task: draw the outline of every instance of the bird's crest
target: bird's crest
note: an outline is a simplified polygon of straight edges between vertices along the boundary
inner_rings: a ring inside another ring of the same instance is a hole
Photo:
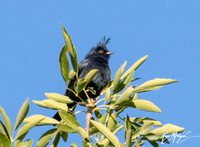
[[[111,38],[106,39],[106,37],[104,36],[101,41],[96,45],[101,46],[105,46],[106,48],[106,46],[109,42]]]

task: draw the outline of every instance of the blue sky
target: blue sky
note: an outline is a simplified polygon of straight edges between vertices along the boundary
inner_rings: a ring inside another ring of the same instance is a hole
[[[77,50],[79,61],[82,60],[89,50],[98,43],[104,35],[112,38],[107,48],[116,53],[110,58],[110,63],[113,79],[116,71],[125,60],[128,60],[127,68],[140,58],[146,55],[150,55],[147,60],[137,71],[135,76],[141,79],[134,83],[138,85],[148,80],[156,78],[168,78],[177,79],[181,82],[166,86],[159,90],[138,95],[140,99],[146,99],[151,101],[161,108],[162,114],[146,112],[133,109],[125,113],[132,117],[139,116],[147,116],[159,120],[164,124],[171,123],[185,128],[185,131],[191,131],[191,136],[200,136],[200,129],[199,125],[200,115],[198,115],[200,108],[199,90],[200,84],[199,74],[200,72],[200,61],[199,57],[200,53],[200,0],[165,0],[161,1],[155,0],[131,0],[121,1],[109,0],[83,1],[79,0],[73,1],[65,0],[55,1],[51,0],[45,1],[16,1],[12,0],[8,2],[0,1],[0,41],[1,50],[0,61],[0,89],[1,100],[0,105],[5,109],[13,124],[14,124],[18,110],[27,97],[30,97],[30,110],[29,115],[38,114],[43,114],[49,116],[53,116],[55,111],[49,111],[34,104],[31,100],[44,100],[44,92],[55,92],[63,94],[65,91],[65,84],[60,73],[58,58],[61,49],[64,44],[64,41],[60,24],[64,25],[70,35]],[[195,146],[200,143],[200,138],[192,138],[180,144],[174,143],[168,146],[179,147]],[[29,133],[28,138],[34,138],[34,146],[40,135],[49,127],[36,128]],[[82,138],[80,136],[69,136],[68,144]],[[59,146],[64,146],[62,141]]]

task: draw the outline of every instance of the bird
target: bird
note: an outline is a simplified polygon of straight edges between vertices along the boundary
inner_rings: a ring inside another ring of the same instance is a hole
[[[104,87],[110,83],[111,79],[111,71],[109,65],[109,61],[110,55],[114,52],[110,52],[107,48],[107,44],[109,43],[110,39],[111,38],[105,39],[105,35],[100,42],[94,47],[93,47],[85,57],[79,64],[78,77],[79,79],[83,79],[87,74],[89,72],[94,69],[97,69],[98,71],[94,78],[92,80],[87,86],[86,89],[93,89],[91,90],[87,90],[87,95],[84,91],[80,91],[77,96],[74,94],[75,90],[75,85],[77,81],[77,79],[71,80],[69,81],[67,91],[66,89],[65,95],[69,97],[70,99],[74,101],[74,103],[68,104],[68,108],[73,110],[74,112],[74,110],[77,104],[77,102],[81,102],[81,98],[84,102],[88,99],[86,95],[90,96],[88,97],[94,99],[99,96]],[[57,111],[57,113],[52,117],[58,121],[62,120]]]

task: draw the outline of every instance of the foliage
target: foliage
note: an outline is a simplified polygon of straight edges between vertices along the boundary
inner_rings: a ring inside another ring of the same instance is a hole
[[[47,109],[54,109],[58,111],[62,119],[61,122],[49,117],[41,115],[33,115],[25,119],[29,109],[29,98],[25,101],[20,110],[15,125],[14,130],[12,130],[12,126],[10,121],[4,110],[0,106],[0,111],[2,115],[4,122],[0,121],[0,146],[5,147],[3,146],[9,147],[14,142],[15,142],[14,146],[31,146],[33,141],[34,140],[28,140],[23,143],[23,140],[26,135],[34,126],[49,125],[56,125],[53,129],[48,130],[42,135],[37,143],[37,147],[44,147],[53,139],[51,147],[56,147],[61,137],[67,143],[69,133],[77,133],[81,135],[82,139],[82,143],[84,147],[89,146],[101,147],[102,146],[115,146],[119,147],[128,146],[132,146],[139,147],[143,145],[144,141],[148,141],[153,146],[157,147],[162,138],[162,134],[171,134],[175,132],[181,132],[185,129],[171,124],[162,125],[159,121],[147,117],[133,118],[128,116],[119,116],[126,108],[133,108],[148,111],[161,113],[160,108],[148,100],[139,99],[137,94],[144,92],[151,91],[159,89],[165,85],[177,82],[177,80],[169,79],[163,79],[157,78],[146,82],[138,86],[134,86],[133,82],[138,79],[133,78],[134,73],[147,58],[149,56],[144,56],[132,65],[128,70],[124,72],[126,66],[126,62],[122,65],[116,73],[114,80],[109,85],[105,87],[100,96],[98,97],[93,110],[94,114],[90,122],[91,124],[89,134],[86,132],[74,116],[78,113],[76,112],[71,112],[68,108],[67,104],[73,103],[73,100],[66,96],[55,93],[47,93],[45,94],[48,99],[41,101],[32,101],[36,104]],[[87,85],[92,79],[98,71],[94,70],[88,73],[85,79],[78,79],[78,62],[76,50],[69,35],[62,25],[62,28],[66,44],[62,49],[59,57],[61,73],[67,86],[69,80],[73,78],[77,78],[76,90],[76,94],[80,91],[87,91]],[[125,142],[120,142],[116,134],[120,131],[125,131]],[[70,56],[73,69],[70,73],[69,62],[67,57],[68,52]],[[11,133],[16,131],[18,129],[17,136],[13,139]],[[87,107],[87,102],[83,101],[77,104],[83,105]],[[19,127],[22,122],[27,123],[20,128]],[[74,147],[78,145],[74,143],[70,145]],[[165,142],[168,143],[168,141],[165,137]],[[100,104],[103,100],[105,104]],[[105,97],[102,98],[103,93]]]

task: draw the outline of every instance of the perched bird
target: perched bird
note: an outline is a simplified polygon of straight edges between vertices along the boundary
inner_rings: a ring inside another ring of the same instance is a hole
[[[111,72],[110,70],[108,61],[111,54],[113,54],[113,52],[109,52],[106,46],[108,43],[110,39],[111,38],[105,39],[105,37],[104,37],[101,42],[98,43],[97,46],[92,48],[91,50],[79,64],[79,68],[78,77],[79,79],[83,79],[87,74],[90,71],[97,68],[98,72],[91,82],[88,84],[86,88],[89,87],[93,90],[87,90],[87,95],[91,98],[95,99],[98,95],[99,96],[103,88],[110,82],[111,78]],[[87,100],[87,97],[84,91],[80,91],[78,94],[78,96],[80,97],[75,96],[75,95],[73,91],[75,91],[74,88],[76,81],[77,80],[71,80],[68,85],[68,89],[66,91],[65,95],[69,97],[71,99],[76,102],[80,102],[81,101],[79,97],[85,101]],[[73,103],[68,105],[69,110],[71,107],[74,111],[76,104],[77,103]],[[53,118],[54,118],[60,121],[61,119],[58,113],[56,113]]]

